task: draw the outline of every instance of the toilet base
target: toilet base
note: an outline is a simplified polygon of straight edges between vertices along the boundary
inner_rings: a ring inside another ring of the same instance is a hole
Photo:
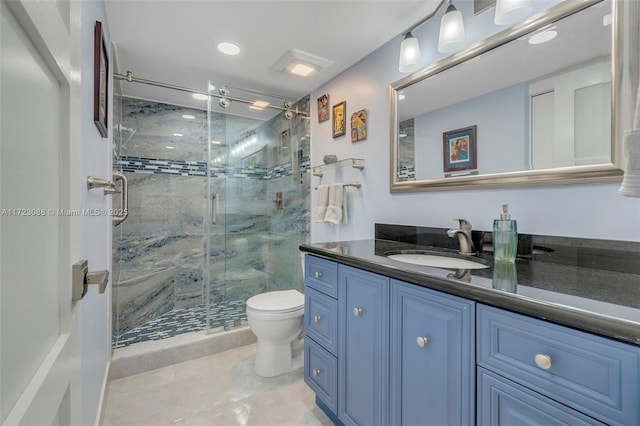
[[[278,344],[258,340],[255,359],[255,372],[258,376],[267,378],[279,376],[299,369],[303,367],[304,357],[304,353],[299,351],[295,351],[296,353],[292,357],[292,343]]]

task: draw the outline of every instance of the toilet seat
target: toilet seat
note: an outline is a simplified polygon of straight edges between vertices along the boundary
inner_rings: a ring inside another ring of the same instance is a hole
[[[290,313],[305,309],[304,308],[304,295],[296,290],[286,290],[282,291],[274,291],[256,295],[248,299],[246,303],[247,309],[257,313],[273,314]]]

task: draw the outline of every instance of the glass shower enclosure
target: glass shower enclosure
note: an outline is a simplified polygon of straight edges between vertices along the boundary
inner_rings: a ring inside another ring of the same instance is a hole
[[[187,333],[211,333],[246,324],[246,300],[255,294],[278,289],[303,289],[302,272],[298,246],[309,239],[309,99],[308,95],[293,106],[306,114],[296,114],[290,119],[279,110],[266,120],[229,113],[213,99],[206,110],[118,96],[114,103],[114,169],[122,171],[129,180],[129,215],[126,221],[113,229],[113,348],[123,348],[141,342],[165,339]]]

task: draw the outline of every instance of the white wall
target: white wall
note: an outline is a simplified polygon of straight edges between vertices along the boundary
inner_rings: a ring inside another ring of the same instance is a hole
[[[102,22],[105,40],[109,47],[109,33],[103,0],[82,1],[81,46],[82,162],[81,166],[82,204],[83,208],[108,210],[111,206],[111,196],[104,196],[102,189],[84,190],[87,175],[105,179],[111,179],[111,139],[102,138],[93,121],[93,96],[94,26],[96,20]],[[99,294],[96,285],[90,286],[86,295],[80,302],[80,325],[82,388],[82,425],[97,424],[108,364],[111,354],[111,277],[105,294]],[[81,216],[81,248],[82,258],[88,260],[89,271],[111,270],[111,219],[107,216]],[[109,104],[109,122],[111,123],[112,108]],[[109,125],[109,137],[113,133]]]
[[[634,241],[640,241],[640,199],[623,197],[617,194],[619,184],[600,184],[497,190],[430,192],[407,194],[389,194],[389,137],[390,131],[388,85],[404,76],[397,71],[401,37],[398,36],[331,81],[312,92],[312,141],[311,164],[322,164],[322,158],[326,153],[337,154],[339,159],[350,157],[365,159],[366,167],[362,172],[346,167],[328,170],[323,178],[312,177],[312,188],[323,182],[359,180],[362,184],[361,189],[349,188],[349,224],[337,226],[312,221],[311,240],[315,242],[373,238],[375,222],[442,227],[454,226],[453,218],[464,217],[472,223],[475,229],[491,230],[492,222],[501,212],[501,204],[508,203],[513,218],[517,220],[519,231],[523,233]],[[351,144],[349,134],[332,140],[331,133],[331,121],[318,124],[316,99],[323,93],[329,93],[331,105],[347,100],[347,121],[353,112],[363,108],[368,108],[368,139]],[[493,9],[474,17],[471,2],[457,1],[456,5],[464,14],[468,45],[504,28],[493,25]],[[420,40],[423,57],[429,64],[443,57],[436,52],[437,36],[437,25],[443,10],[437,16],[413,34]],[[558,1],[532,2],[536,12]],[[316,202],[316,192],[312,191],[312,212]]]

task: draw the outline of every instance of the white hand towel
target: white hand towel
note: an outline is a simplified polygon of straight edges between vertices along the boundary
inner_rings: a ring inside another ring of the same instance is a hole
[[[625,136],[624,144],[626,159],[626,165],[623,180],[620,188],[618,191],[621,195],[629,197],[640,197],[640,129],[636,129],[628,132]]]
[[[635,108],[634,128],[625,134],[624,145],[624,151],[626,158],[626,163],[624,169],[624,177],[620,188],[618,192],[623,196],[634,197],[640,197],[640,87],[639,85]]]
[[[324,218],[325,222],[332,223],[338,225],[343,223],[343,207],[345,194],[344,185],[345,184],[339,183],[335,184],[331,184],[329,188],[329,199],[326,214]]]
[[[329,199],[329,185],[319,185],[317,191],[318,191],[317,196],[317,203],[315,213],[315,222],[324,222],[327,210]]]

